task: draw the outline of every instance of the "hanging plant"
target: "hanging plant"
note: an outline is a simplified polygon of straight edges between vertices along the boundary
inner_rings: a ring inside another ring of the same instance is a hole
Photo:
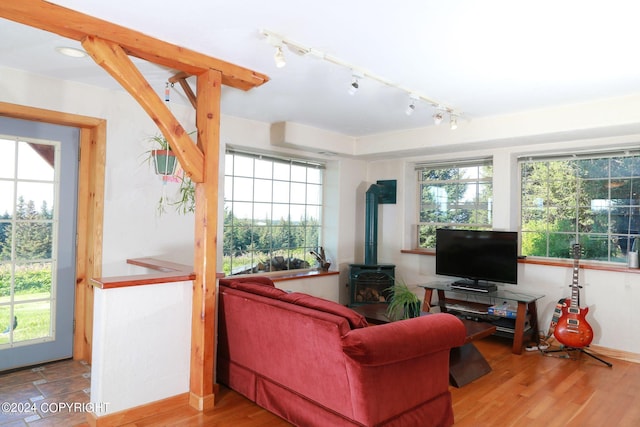
[[[163,184],[162,193],[158,205],[158,213],[161,215],[166,212],[168,206],[172,206],[180,213],[185,214],[190,213],[195,211],[195,185],[191,179],[185,175],[183,170],[179,165],[177,159],[165,137],[160,134],[149,138],[149,140],[156,146],[147,152],[147,160],[152,163],[156,174],[162,176]],[[167,195],[167,183],[171,182],[179,183],[176,199]]]
[[[149,159],[153,161],[155,173],[159,175],[168,176],[174,174],[177,166],[177,159],[165,137],[161,135],[157,135],[150,138],[151,141],[158,145],[159,148],[156,148],[149,151]]]
[[[178,191],[179,197],[175,202],[171,203],[176,209],[179,212],[183,214],[189,213],[195,211],[195,185],[192,180],[188,177],[181,171],[180,182],[180,186]]]

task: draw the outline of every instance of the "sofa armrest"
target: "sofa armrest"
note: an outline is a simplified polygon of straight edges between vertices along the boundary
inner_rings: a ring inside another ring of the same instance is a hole
[[[342,340],[342,345],[344,353],[358,363],[370,366],[383,365],[395,362],[412,359],[423,355],[440,351],[463,345],[466,334],[465,327],[459,319],[452,315],[444,313],[437,313],[381,325],[352,330],[345,335]]]

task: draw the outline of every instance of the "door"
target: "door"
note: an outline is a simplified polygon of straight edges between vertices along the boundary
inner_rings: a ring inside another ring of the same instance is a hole
[[[75,283],[75,255],[79,129],[69,127],[0,117],[0,371],[8,369],[71,357],[73,352],[74,297]]]

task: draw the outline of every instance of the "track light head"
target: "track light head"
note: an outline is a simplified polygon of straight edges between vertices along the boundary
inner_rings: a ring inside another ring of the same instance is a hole
[[[416,108],[417,100],[418,102],[420,98],[416,95],[414,94],[410,94],[409,97],[409,104],[406,110],[405,109],[405,114],[409,116],[412,115]]]
[[[450,116],[450,129],[453,130],[457,129],[458,125],[457,118],[457,116],[452,114]]]
[[[434,124],[436,125],[440,125],[442,122],[444,118],[444,117],[441,111],[436,111],[433,115]]]
[[[276,52],[274,56],[274,58],[275,64],[277,68],[283,68],[286,64],[286,60],[281,45],[277,46],[276,47]]]
[[[359,87],[359,82],[357,78],[354,78],[348,90],[349,95],[353,95],[358,91]]]
[[[350,85],[348,89],[348,94],[353,95],[358,91],[360,79],[361,79],[365,78],[364,73],[358,70],[352,70],[352,80]]]
[[[414,103],[410,103],[405,111],[405,114],[409,116],[412,115],[415,109],[416,108]]]

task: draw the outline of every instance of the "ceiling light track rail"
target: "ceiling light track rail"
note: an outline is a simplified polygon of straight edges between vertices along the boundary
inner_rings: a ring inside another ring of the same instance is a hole
[[[360,87],[359,80],[366,78],[370,79],[387,86],[405,92],[408,96],[408,105],[405,111],[406,115],[411,115],[416,108],[418,100],[428,104],[434,109],[433,118],[436,125],[441,123],[445,114],[449,116],[451,129],[456,129],[458,124],[457,119],[464,114],[451,106],[427,96],[419,93],[412,89],[394,82],[384,77],[356,65],[347,62],[337,57],[330,54],[311,47],[305,46],[298,42],[266,29],[261,29],[260,32],[267,42],[276,49],[274,60],[277,67],[282,69],[286,64],[286,59],[283,52],[283,47],[287,47],[290,51],[299,56],[310,56],[351,70],[352,75],[352,79],[348,89],[349,94],[354,95]]]

